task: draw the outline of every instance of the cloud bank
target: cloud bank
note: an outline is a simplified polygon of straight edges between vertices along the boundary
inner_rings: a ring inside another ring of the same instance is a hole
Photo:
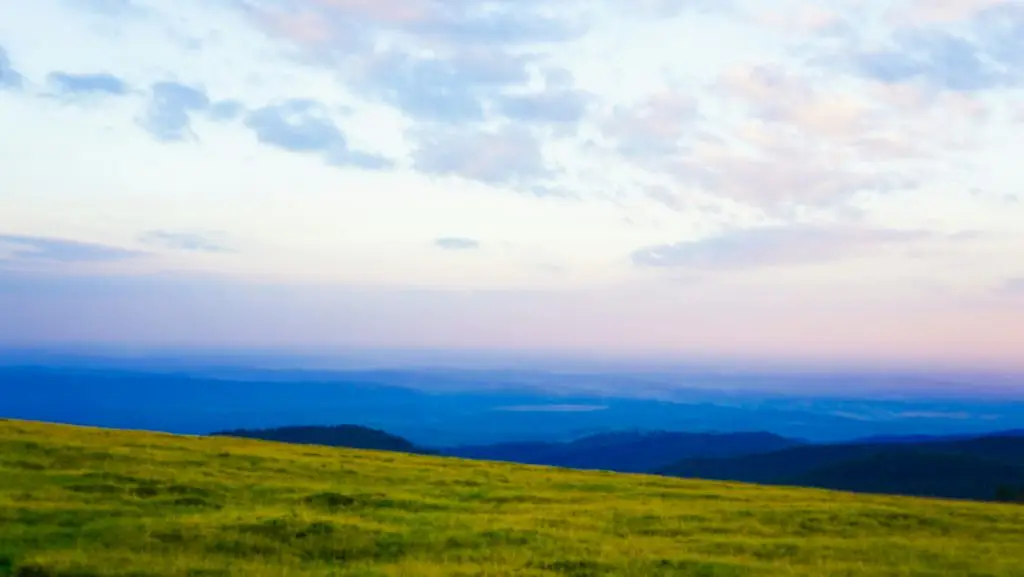
[[[323,309],[299,314],[313,335],[332,314],[378,345],[433,333],[450,345],[520,346],[524,343],[638,350],[700,349],[700,339],[682,339],[677,326],[691,322],[735,354],[794,354],[827,348],[818,333],[855,318],[886,327],[888,348],[946,358],[983,344],[1006,355],[1024,323],[1015,265],[1024,246],[1024,172],[1017,154],[1024,142],[1024,6],[1009,0],[784,0],[770,7],[752,0],[707,1],[317,0],[204,2],[197,0],[41,0],[0,4],[0,159],[0,272],[43,275],[65,288],[46,297],[20,289],[40,280],[10,282],[0,313],[17,312],[39,340],[69,338],[45,310],[69,310],[71,280],[115,275],[119,283],[165,283],[205,275],[286,295],[261,329],[223,333],[224,339],[290,334],[277,324],[308,286],[383,291],[380,301],[310,299]],[[138,292],[120,309],[88,283],[91,302],[113,320],[110,338],[134,339],[144,331],[127,318],[157,299]],[[401,296],[435,290],[472,311],[445,324],[433,316],[435,301]],[[851,328],[830,353],[887,350]],[[198,283],[185,292],[200,301],[220,284]],[[464,302],[453,296],[479,292],[515,296]],[[61,43],[39,44],[37,30],[52,30]],[[980,319],[990,314],[1005,328],[986,332]],[[554,342],[543,337],[558,322],[567,327]],[[179,315],[200,314],[201,307],[181,301]],[[183,342],[203,336],[181,328]]]

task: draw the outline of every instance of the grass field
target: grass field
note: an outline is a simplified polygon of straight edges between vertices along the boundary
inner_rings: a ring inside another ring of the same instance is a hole
[[[832,576],[1024,576],[1024,507],[870,496],[540,468],[429,457],[285,445],[225,438],[199,438],[82,428],[0,420],[0,573],[25,577],[124,575],[219,576],[223,575],[480,576],[690,576],[713,577],[813,575]]]

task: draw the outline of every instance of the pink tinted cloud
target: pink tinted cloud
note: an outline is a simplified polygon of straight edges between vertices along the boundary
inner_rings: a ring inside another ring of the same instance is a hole
[[[806,2],[791,10],[779,10],[777,6],[772,5],[754,15],[755,22],[790,33],[803,34],[816,34],[839,28],[845,21],[843,16],[836,11],[827,8],[813,2]]]
[[[326,9],[337,11],[344,15],[352,17],[363,18],[381,23],[398,25],[426,21],[437,13],[437,4],[429,0],[312,0],[312,3]]]
[[[813,226],[783,226],[761,227],[736,231],[710,238],[642,249],[634,253],[634,263],[643,266],[681,267],[692,270],[703,269],[733,269],[814,264],[837,261],[855,255],[869,254],[913,242],[929,240],[935,236],[925,232],[835,225],[829,227]]]
[[[303,44],[317,44],[329,41],[333,38],[333,29],[321,13],[306,10],[298,13],[276,12],[269,12],[263,13],[258,17],[268,29],[276,35],[285,37]]]
[[[687,94],[676,92],[664,91],[653,95],[630,107],[626,107],[615,110],[605,126],[607,134],[619,141],[621,147],[631,150],[639,149],[667,151],[673,149],[685,135],[692,133],[699,114],[696,100]]]
[[[975,95],[952,92],[938,92],[913,84],[866,83],[854,90],[848,85],[829,83],[828,72],[796,72],[778,65],[743,65],[723,72],[716,84],[718,94],[745,109],[741,119],[722,127],[727,146],[699,142],[680,154],[672,169],[680,178],[694,180],[710,192],[738,201],[769,208],[791,205],[825,206],[860,192],[874,192],[914,188],[921,177],[910,161],[973,148],[979,143],[991,113],[990,105]]]
[[[438,15],[438,6],[430,0],[306,0],[298,10],[290,11],[275,9],[267,9],[257,12],[257,19],[269,30],[275,34],[302,44],[320,44],[336,40],[336,29],[331,22],[338,18],[361,23],[400,27],[430,20]]]
[[[868,130],[874,120],[874,108],[860,96],[841,91],[824,91],[817,88],[814,79],[804,77],[775,66],[744,66],[727,71],[719,81],[719,88],[729,95],[744,101],[762,120],[789,124],[813,137],[843,140],[857,136]]]
[[[102,290],[88,289],[73,278],[57,288],[0,292],[0,310],[9,313],[0,327],[0,343],[37,344],[65,342],[130,343],[136,346],[257,346],[328,349],[355,346],[444,349],[539,350],[553,354],[579,352],[599,356],[722,356],[744,359],[834,361],[869,364],[906,362],[972,365],[976,368],[999,366],[1024,368],[1018,345],[1024,341],[1024,308],[968,305],[925,295],[912,299],[875,278],[840,287],[755,284],[645,290],[635,289],[566,292],[347,290],[343,287],[324,288],[188,285],[141,283],[105,278]]]
[[[1010,4],[1013,0],[912,0],[909,5],[892,11],[890,15],[891,19],[901,24],[910,24],[923,22],[936,23],[950,23],[968,19],[978,13],[988,9]]]

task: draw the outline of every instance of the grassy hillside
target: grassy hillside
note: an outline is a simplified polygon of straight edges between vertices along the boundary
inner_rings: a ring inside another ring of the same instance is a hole
[[[234,438],[188,437],[67,427],[15,421],[0,421],[0,572],[26,577],[286,575],[413,576],[749,576],[1024,576],[1024,507],[831,493],[817,490],[751,486],[469,461],[433,457],[280,444]]]

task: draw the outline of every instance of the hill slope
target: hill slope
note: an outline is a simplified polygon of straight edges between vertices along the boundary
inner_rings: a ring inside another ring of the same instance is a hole
[[[954,575],[1019,576],[1024,565],[1024,506],[937,501],[680,480],[662,477],[576,471],[412,455],[291,445],[223,437],[188,437],[0,421],[0,572],[26,577],[294,575],[400,576],[486,575],[491,576],[710,576],[841,575],[845,576]]]
[[[643,432],[617,432],[595,435],[564,443],[507,443],[490,445],[459,447],[442,450],[443,454],[460,457],[582,469],[592,469],[625,472],[647,472],[680,459],[700,457],[725,457],[767,452],[797,446],[803,443],[768,433],[721,433]]]
[[[892,444],[856,444],[803,446],[769,453],[717,459],[686,459],[661,469],[659,473],[679,477],[750,482],[768,484],[800,485],[853,491],[970,499],[994,499],[1001,486],[1024,487],[1024,437],[1008,435],[975,438]]]
[[[239,429],[213,433],[212,436],[223,436],[245,438],[299,444],[319,445],[360,449],[426,454],[431,452],[420,448],[404,438],[376,429],[355,425],[339,425],[337,426],[297,426],[261,429]]]

